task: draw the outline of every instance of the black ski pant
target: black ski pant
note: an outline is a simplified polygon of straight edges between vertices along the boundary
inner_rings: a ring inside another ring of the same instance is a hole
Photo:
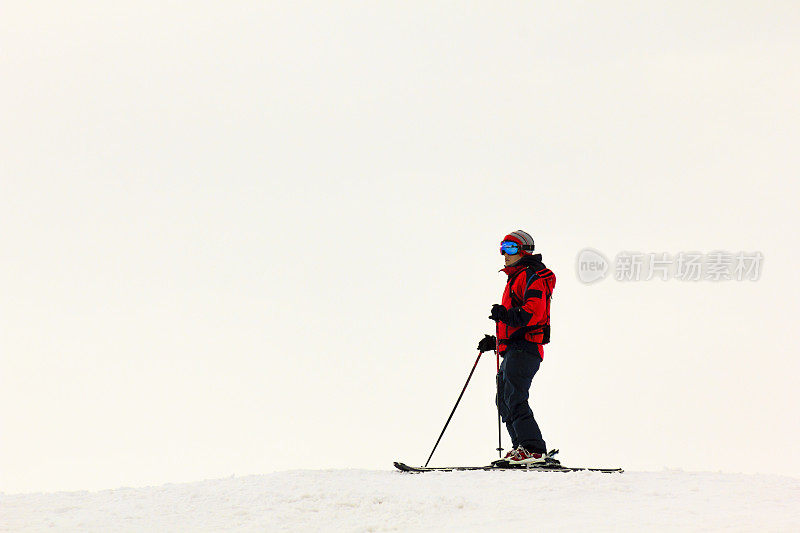
[[[497,375],[497,390],[496,403],[501,417],[507,428],[514,447],[521,445],[529,452],[546,453],[547,449],[539,427],[534,417],[528,401],[529,397],[529,390],[534,376],[539,368],[541,361],[538,355],[524,349],[510,346],[507,350],[499,371]]]

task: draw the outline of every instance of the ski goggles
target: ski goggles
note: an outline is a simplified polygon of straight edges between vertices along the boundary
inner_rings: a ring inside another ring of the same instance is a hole
[[[500,247],[500,253],[507,255],[517,255],[520,250],[520,245],[513,241],[502,241]]]

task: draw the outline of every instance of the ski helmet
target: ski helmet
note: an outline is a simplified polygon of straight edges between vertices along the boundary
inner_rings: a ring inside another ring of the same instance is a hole
[[[531,235],[522,230],[518,230],[506,235],[503,239],[503,241],[512,241],[517,242],[520,246],[520,253],[527,255],[534,250],[534,241]]]

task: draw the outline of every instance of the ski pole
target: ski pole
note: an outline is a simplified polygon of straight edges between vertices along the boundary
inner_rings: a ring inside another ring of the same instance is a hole
[[[501,417],[500,413],[499,402],[503,400],[498,397],[498,446],[497,450],[500,458],[502,458],[502,450],[503,452],[501,434],[502,436],[501,425]],[[497,368],[498,375],[500,371],[499,353],[495,349]]]
[[[473,374],[483,352],[479,352],[479,354],[470,372],[466,382],[440,434],[424,466],[427,467],[431,458],[437,447],[446,429],[449,424],[462,397]]]

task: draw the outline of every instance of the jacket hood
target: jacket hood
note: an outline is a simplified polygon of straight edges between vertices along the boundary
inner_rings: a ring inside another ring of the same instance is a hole
[[[504,272],[510,277],[521,270],[530,266],[534,266],[536,271],[546,268],[542,262],[542,255],[539,253],[531,255],[523,255],[519,261],[513,265],[504,268],[499,271]]]

